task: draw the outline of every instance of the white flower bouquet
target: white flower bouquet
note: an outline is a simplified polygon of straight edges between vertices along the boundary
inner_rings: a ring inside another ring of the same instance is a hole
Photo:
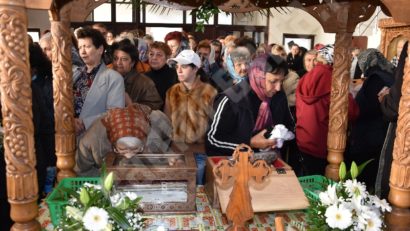
[[[77,191],[67,188],[59,189],[70,195],[70,198],[56,230],[66,231],[71,230],[108,231],[115,230],[142,230],[144,226],[144,220],[141,215],[142,211],[139,203],[142,198],[131,192],[115,192],[113,185],[113,174],[112,172],[107,175],[102,177],[102,185],[98,185],[86,183]]]
[[[387,202],[378,198],[377,196],[369,195],[366,189],[366,185],[356,180],[356,178],[368,162],[365,163],[358,167],[353,161],[349,174],[346,174],[346,165],[342,162],[339,171],[340,182],[328,185],[326,191],[319,193],[319,200],[311,200],[311,205],[308,210],[307,216],[308,230],[354,230],[352,231],[365,230],[370,231],[383,230],[384,226],[384,214],[386,211],[390,212],[391,208]],[[350,175],[352,179],[345,179]]]

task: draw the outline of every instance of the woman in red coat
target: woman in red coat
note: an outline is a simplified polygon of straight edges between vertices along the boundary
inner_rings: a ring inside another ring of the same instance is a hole
[[[327,139],[329,119],[330,95],[331,90],[333,55],[333,45],[327,45],[318,51],[318,63],[311,71],[307,73],[300,80],[296,92],[296,115],[297,119],[296,128],[296,140],[303,159],[304,175],[310,175],[317,174],[324,175],[327,162]],[[351,94],[349,94],[349,121],[357,117],[359,109]]]

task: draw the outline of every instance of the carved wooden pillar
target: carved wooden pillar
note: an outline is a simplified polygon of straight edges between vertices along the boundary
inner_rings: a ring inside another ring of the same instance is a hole
[[[57,180],[59,181],[64,178],[75,176],[74,168],[75,160],[76,138],[74,124],[74,117],[72,69],[71,54],[71,48],[72,44],[70,26],[70,15],[72,6],[72,2],[67,3],[59,9],[53,8],[49,11],[50,15],[52,42],[52,55],[53,77],[53,90],[55,122],[55,132],[57,163],[56,165],[58,169]]]
[[[393,210],[387,217],[387,222],[389,226],[389,230],[404,230],[410,226],[410,146],[410,138],[409,134],[410,124],[410,59],[407,57],[404,72],[402,90],[402,94],[399,106],[399,115],[397,124],[396,135],[393,152],[393,160],[391,169],[390,182],[389,202],[393,205]]]
[[[35,168],[36,162],[34,144],[34,131],[32,119],[32,108],[31,75],[29,63],[28,42],[26,33],[27,29],[27,20],[25,4],[24,0],[17,0],[13,1],[5,0],[0,0],[0,85],[1,99],[4,133],[4,143],[6,167],[7,186],[8,200],[11,206],[10,216],[15,223],[10,230],[40,230],[40,226],[36,219],[38,212],[37,202],[38,196],[38,192],[37,173]],[[4,182],[1,187],[5,187]]]
[[[334,61],[332,77],[332,86],[330,100],[329,121],[328,140],[327,138],[328,154],[327,159],[329,163],[326,169],[325,175],[330,178],[335,180],[339,180],[339,166],[343,159],[346,143],[348,120],[348,100],[349,88],[350,74],[348,70],[350,70],[351,62],[349,49],[351,45],[352,37],[352,32],[340,31],[336,33],[334,56]]]

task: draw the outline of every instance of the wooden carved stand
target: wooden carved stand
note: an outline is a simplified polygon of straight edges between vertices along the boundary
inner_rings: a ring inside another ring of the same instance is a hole
[[[248,181],[252,178],[258,183],[260,183],[271,173],[271,169],[264,160],[258,160],[252,163],[251,162],[253,158],[253,152],[251,148],[244,144],[240,144],[233,153],[233,162],[230,160],[222,160],[214,169],[215,178],[218,184],[223,185],[227,185],[231,178],[235,178],[233,189],[230,195],[230,199],[226,211],[227,218],[234,223],[228,230],[248,230],[245,225],[246,221],[253,218],[253,211],[249,189]]]

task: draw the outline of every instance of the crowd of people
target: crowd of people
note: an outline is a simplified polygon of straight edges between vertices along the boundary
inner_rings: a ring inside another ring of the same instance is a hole
[[[176,31],[168,33],[162,41],[154,41],[153,36],[133,31],[125,31],[116,36],[102,24],[96,24],[91,27],[79,28],[73,31],[73,43],[72,52],[75,131],[77,136],[76,167],[77,175],[86,176],[97,175],[107,153],[115,148],[120,149],[119,141],[122,135],[136,138],[129,148],[138,153],[149,153],[190,152],[195,154],[199,169],[203,169],[206,156],[230,156],[238,144],[244,143],[249,145],[257,152],[263,150],[274,150],[287,160],[298,175],[324,174],[327,161],[327,140],[331,86],[333,66],[333,45],[317,45],[313,50],[307,50],[294,43],[289,44],[289,55],[281,44],[255,44],[251,38],[245,37],[237,38],[232,35],[211,40],[196,41],[194,36]],[[397,120],[398,95],[390,95],[390,88],[397,85],[402,77],[405,56],[400,57],[401,50],[391,64],[377,49],[358,50],[352,48],[352,78],[357,78],[357,69],[365,82],[355,94],[349,94],[349,133],[345,156],[347,161],[363,162],[374,158],[364,179],[370,187],[375,185],[381,151],[386,137],[388,122],[385,118],[387,110],[396,112],[395,116],[390,116],[390,122]],[[33,110],[38,173],[40,190],[45,193],[50,192],[46,180],[55,177],[55,158],[52,75],[51,68],[51,37],[49,32],[41,37],[39,43],[30,43],[30,58],[33,94]],[[282,148],[278,148],[275,140],[269,138],[269,132],[279,123],[296,134],[296,139],[287,142]],[[131,120],[136,131],[117,131],[115,127],[120,127]],[[197,182],[203,183],[203,173],[198,173]],[[407,44],[402,44],[403,52],[407,52]],[[114,116],[115,112],[122,116]]]

